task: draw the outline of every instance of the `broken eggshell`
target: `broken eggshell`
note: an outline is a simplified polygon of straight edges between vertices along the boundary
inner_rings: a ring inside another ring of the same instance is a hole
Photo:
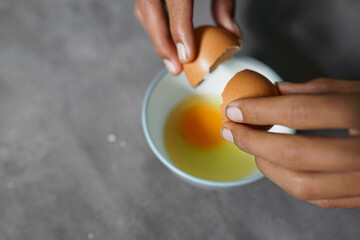
[[[226,115],[226,108],[229,103],[236,100],[248,98],[265,97],[277,96],[278,92],[275,86],[272,82],[262,75],[254,71],[246,69],[235,74],[229,81],[226,85],[224,90],[222,93],[223,102],[221,106],[221,111],[222,119],[223,123],[230,121]],[[255,126],[251,125],[251,127],[267,130],[273,126]]]
[[[182,65],[186,76],[188,80],[192,87],[195,87],[201,83],[206,77],[210,73],[215,70],[218,65],[227,60],[232,58],[236,51],[240,50],[240,44],[238,39],[230,33],[223,29],[219,27],[213,26],[200,26],[195,29],[195,33],[196,45],[197,52],[194,61]]]

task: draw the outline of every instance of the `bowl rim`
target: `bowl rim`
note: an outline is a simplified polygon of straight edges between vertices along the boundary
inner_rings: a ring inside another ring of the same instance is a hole
[[[164,67],[155,77],[147,88],[143,101],[141,113],[141,118],[142,126],[145,138],[151,149],[156,156],[165,166],[178,175],[189,181],[193,183],[210,187],[231,187],[243,185],[256,181],[264,177],[264,175],[260,172],[253,176],[238,180],[232,181],[216,181],[204,179],[191,175],[182,170],[178,168],[159,151],[155,145],[150,133],[147,118],[147,111],[149,103],[149,100],[154,90],[163,78],[168,72]],[[247,57],[257,61],[261,63],[261,62],[257,60],[250,57],[246,56]],[[272,71],[272,68],[267,67]]]

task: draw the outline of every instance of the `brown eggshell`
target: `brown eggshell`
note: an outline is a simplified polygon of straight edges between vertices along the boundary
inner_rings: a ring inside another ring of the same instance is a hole
[[[195,29],[196,48],[197,50],[196,56],[193,62],[182,65],[187,78],[190,84],[194,87],[200,84],[204,79],[207,73],[214,71],[217,66],[226,60],[231,59],[233,55],[240,47],[239,41],[231,34],[223,29],[219,27],[211,26],[202,26]]]
[[[233,101],[240,99],[262,97],[275,96],[279,94],[276,88],[267,78],[260,74],[251,70],[244,70],[237,73],[226,85],[222,94],[223,102],[221,106],[221,111],[222,119],[223,123],[230,121],[226,116],[225,111],[228,104]],[[265,129],[269,129],[271,126],[259,126],[255,128]]]

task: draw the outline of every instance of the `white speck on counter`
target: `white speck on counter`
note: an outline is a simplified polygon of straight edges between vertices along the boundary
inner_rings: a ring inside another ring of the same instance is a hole
[[[90,232],[91,233],[88,233],[87,237],[88,235],[88,239],[94,239],[95,235],[94,234]]]
[[[120,219],[119,221],[118,219],[118,225],[122,226],[124,223],[124,221]]]
[[[127,147],[127,142],[125,140],[121,140],[120,143],[119,143],[121,148],[123,148]]]
[[[8,189],[14,189],[15,187],[15,183],[13,182],[9,182],[7,185]]]
[[[116,141],[117,139],[116,135],[112,134],[109,134],[107,138],[108,142],[111,142],[112,143]]]

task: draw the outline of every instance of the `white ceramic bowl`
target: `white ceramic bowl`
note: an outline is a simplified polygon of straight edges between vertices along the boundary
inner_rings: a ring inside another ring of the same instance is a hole
[[[154,153],[163,164],[179,177],[187,182],[197,186],[214,189],[237,186],[247,184],[264,177],[257,169],[249,176],[240,180],[232,181],[215,181],[207,180],[193,176],[183,171],[173,164],[168,157],[164,146],[163,137],[163,130],[167,117],[170,112],[179,102],[188,97],[195,94],[221,94],[227,82],[238,72],[245,69],[249,69],[258,72],[266,77],[273,82],[279,82],[283,80],[271,69],[261,62],[253,58],[246,56],[237,56],[232,59],[222,64],[212,73],[208,77],[201,85],[194,89],[188,83],[184,73],[176,77],[172,76],[164,69],[157,75],[148,88],[143,102],[142,113],[142,126],[147,142]],[[281,133],[293,133],[293,130],[285,127],[276,125],[269,131]]]

